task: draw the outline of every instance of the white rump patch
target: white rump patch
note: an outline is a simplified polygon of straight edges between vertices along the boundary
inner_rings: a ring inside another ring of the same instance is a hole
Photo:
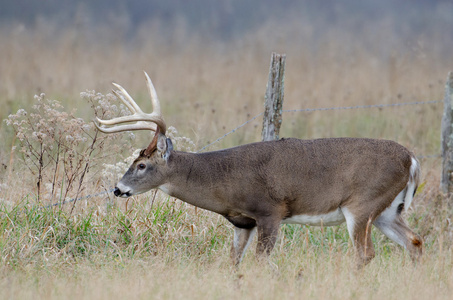
[[[409,208],[412,202],[416,186],[416,182],[413,181],[414,174],[418,168],[418,163],[416,159],[412,157],[412,163],[410,169],[410,178],[407,185],[407,191],[404,202],[405,202],[405,212]]]
[[[345,220],[345,216],[340,208],[336,210],[326,214],[314,215],[294,215],[289,218],[282,220],[282,224],[299,224],[313,226],[333,226],[342,224]]]

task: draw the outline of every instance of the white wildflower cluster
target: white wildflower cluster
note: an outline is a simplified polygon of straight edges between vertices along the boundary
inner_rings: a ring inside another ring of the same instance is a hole
[[[65,195],[72,189],[80,188],[83,180],[87,180],[85,175],[92,163],[92,157],[97,155],[102,156],[106,154],[102,151],[106,141],[115,142],[115,137],[97,136],[94,125],[74,116],[74,112],[68,113],[58,101],[46,99],[44,93],[34,97],[34,102],[29,111],[20,108],[16,114],[10,115],[5,121],[7,125],[13,127],[18,141],[18,149],[26,166],[31,173],[24,178],[30,178],[38,189],[38,199],[41,192],[54,193],[56,189],[61,189],[63,184],[66,186]],[[85,95],[97,100],[103,113],[115,115],[119,113],[118,107],[108,104],[115,98],[113,95],[105,96],[91,92]],[[113,147],[109,147],[113,151],[119,151]]]
[[[195,144],[190,138],[184,137],[179,136],[178,132],[176,128],[172,126],[169,126],[166,132],[166,136],[171,139],[173,143],[175,148],[182,151],[193,152],[195,151]]]
[[[122,116],[130,115],[130,113],[127,109],[125,105],[121,103],[122,104],[116,105],[118,101],[115,95],[110,93],[105,95],[96,92],[92,90],[87,90],[87,91],[80,93],[81,98],[87,100],[91,105],[94,110],[96,116],[102,119],[110,119],[115,117]]]
[[[8,126],[20,126],[20,125],[22,121],[19,121],[19,119],[26,116],[27,114],[27,112],[23,109],[19,109],[16,114],[12,115],[14,114],[9,115],[9,116],[5,121]]]
[[[34,151],[29,147],[37,143],[42,147],[44,151],[53,150],[54,146],[54,142],[58,142],[65,141],[67,147],[71,148],[87,141],[86,133],[92,126],[85,123],[83,119],[76,118],[71,114],[59,110],[63,107],[58,101],[45,99],[45,94],[35,95],[35,102],[30,113],[23,109],[19,109],[16,114],[10,115],[6,120],[6,124],[15,128],[16,136],[22,144],[22,152],[32,155]]]

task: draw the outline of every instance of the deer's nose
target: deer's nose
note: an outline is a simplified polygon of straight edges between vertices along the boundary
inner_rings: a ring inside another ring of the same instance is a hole
[[[118,197],[122,194],[119,188],[117,187],[115,187],[114,192],[113,190],[114,195]]]
[[[113,190],[114,195],[118,197],[122,197],[126,198],[131,196],[132,194],[130,190],[125,192],[118,187],[115,187],[114,192]]]

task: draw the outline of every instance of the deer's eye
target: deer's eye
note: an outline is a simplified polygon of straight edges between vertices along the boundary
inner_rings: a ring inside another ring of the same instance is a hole
[[[142,163],[141,163],[137,166],[139,170],[142,170],[146,168],[146,165]]]

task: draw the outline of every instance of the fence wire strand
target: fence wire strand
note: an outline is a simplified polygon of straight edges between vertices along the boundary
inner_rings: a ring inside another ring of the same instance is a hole
[[[218,138],[214,141],[205,146],[199,150],[194,153],[199,153],[203,151],[205,149],[225,138],[227,136],[233,133],[237,130],[241,128],[249,123],[253,121],[265,113],[263,112],[260,113],[242,124],[233,129],[222,136]]]
[[[66,200],[59,202],[58,202],[45,206],[41,207],[44,208],[49,208],[59,206],[76,201],[88,199],[94,197],[100,196],[101,195],[110,193],[114,191],[114,188],[111,188],[111,189],[97,193],[88,195],[82,197],[69,199],[70,200]]]
[[[345,110],[358,109],[379,108],[398,107],[414,105],[431,104],[435,104],[443,102],[443,100],[433,100],[431,101],[426,101],[406,102],[402,103],[380,104],[364,105],[352,106],[338,107],[318,108],[298,109],[286,110],[282,110],[283,113],[302,112],[326,111],[333,110]],[[214,141],[205,146],[195,153],[199,153],[213,145],[219,142],[226,137],[242,127],[253,121],[264,114],[264,112],[262,112],[230,131],[218,138]]]
[[[398,107],[413,105],[430,104],[434,104],[439,103],[444,101],[441,100],[434,100],[430,101],[425,101],[409,102],[401,103],[383,104],[361,105],[357,106],[335,107],[324,108],[302,109],[284,110],[281,112],[309,112],[318,111],[339,110],[361,109],[376,108]]]

